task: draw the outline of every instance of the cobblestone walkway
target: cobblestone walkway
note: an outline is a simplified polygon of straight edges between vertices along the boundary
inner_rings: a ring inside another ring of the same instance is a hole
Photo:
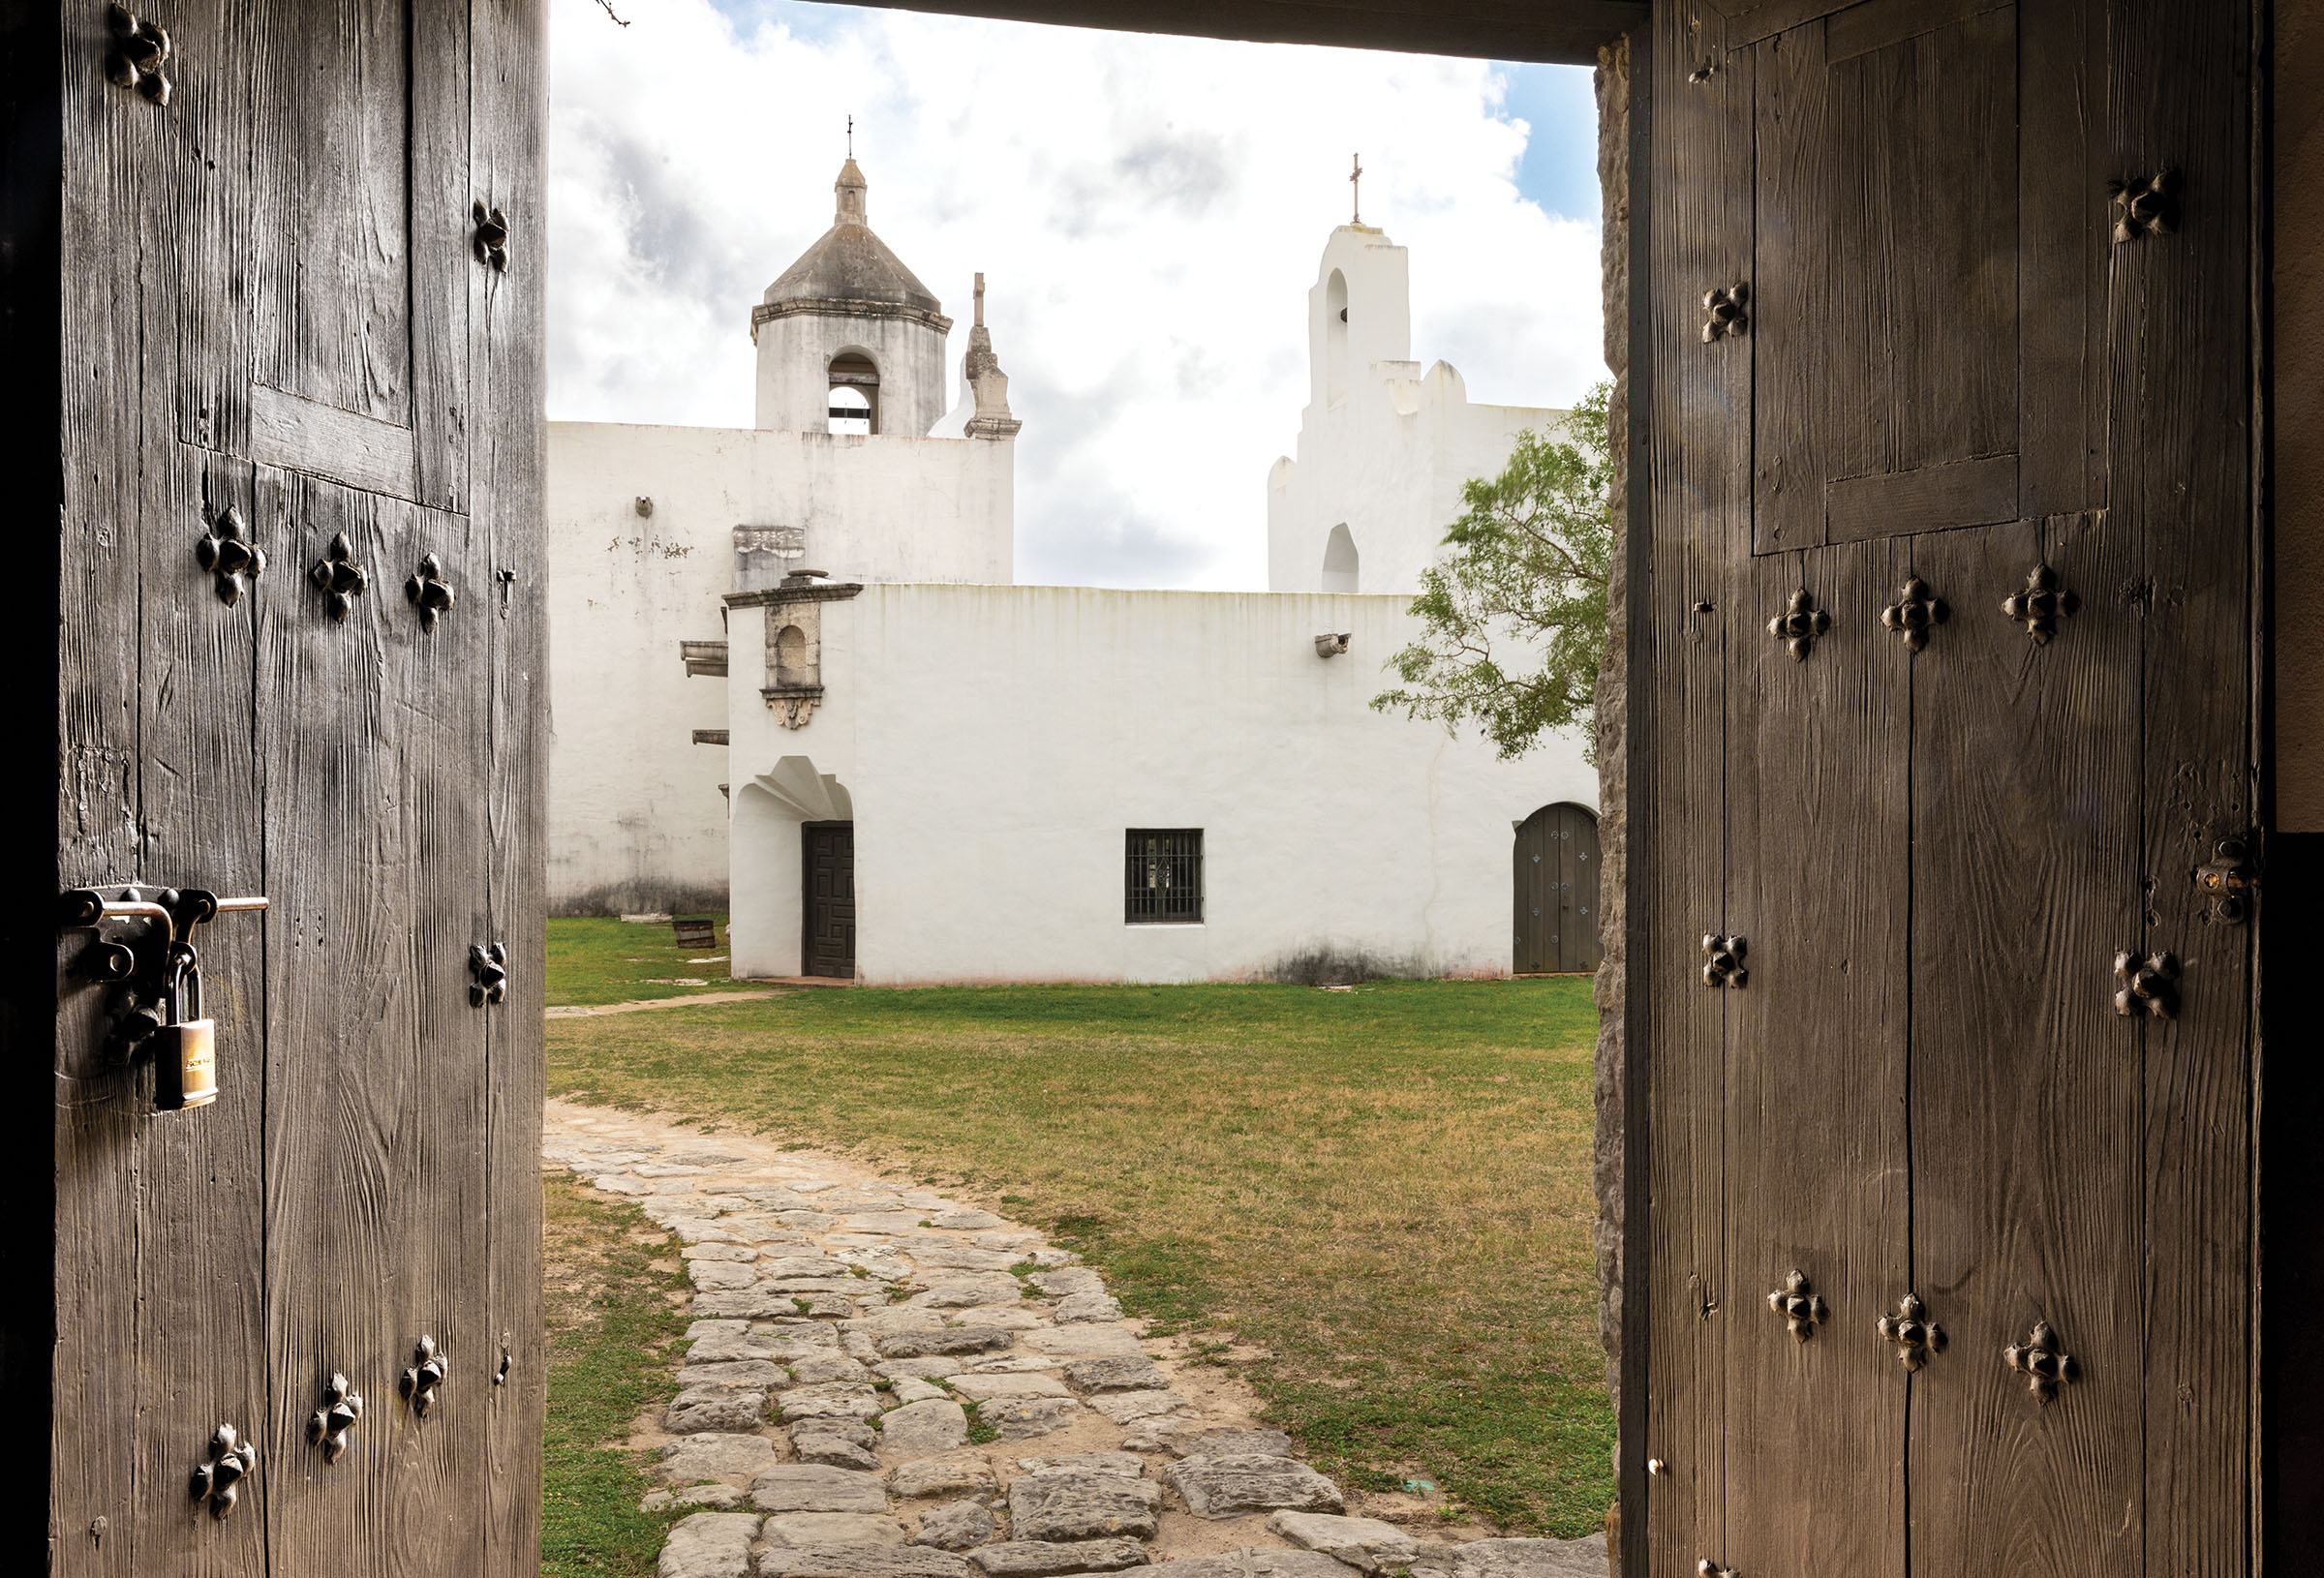
[[[1240,1388],[1149,1350],[1096,1274],[1021,1226],[834,1158],[744,1138],[704,1136],[654,1118],[550,1102],[543,1158],[611,1195],[629,1197],[683,1242],[696,1317],[660,1444],[658,1502],[701,1506],[675,1526],[660,1559],[660,1578],[1055,1578],[1151,1566],[1150,1578],[1343,1578],[1352,1571],[1433,1578],[1605,1578],[1605,1539],[1437,1542],[1384,1519],[1348,1516],[1339,1487],[1295,1457],[1284,1434],[1254,1427]]]

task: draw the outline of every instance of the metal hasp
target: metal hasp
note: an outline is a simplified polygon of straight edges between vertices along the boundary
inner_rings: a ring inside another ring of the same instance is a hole
[[[192,1499],[198,1502],[206,1501],[213,1519],[224,1519],[233,1510],[238,1499],[238,1483],[255,1470],[257,1455],[254,1443],[242,1439],[232,1424],[220,1424],[209,1441],[206,1459],[192,1472],[189,1488]]]
[[[202,1017],[199,954],[191,939],[195,928],[221,914],[263,911],[269,903],[262,895],[222,899],[202,889],[144,889],[130,885],[113,900],[95,889],[69,889],[60,897],[60,927],[98,929],[100,934],[76,961],[76,974],[120,985],[124,1000],[110,1029],[113,1048],[124,1060],[149,1050],[156,1059],[155,1105],[158,1110],[177,1111],[208,1105],[216,1098],[216,1024]],[[105,937],[101,927],[115,921],[139,924],[127,940]]]
[[[217,596],[229,607],[235,605],[243,592],[263,572],[267,561],[262,550],[250,540],[247,525],[238,508],[229,505],[206,530],[196,545],[195,554],[201,570],[212,573]]]
[[[2108,188],[2118,213],[2113,231],[2113,241],[2119,245],[2151,236],[2172,233],[2178,228],[2180,216],[2179,172],[2174,168],[2166,168],[2151,176],[2110,182]]]
[[[413,1365],[403,1372],[399,1383],[400,1392],[409,1401],[415,1415],[424,1418],[430,1411],[437,1392],[447,1372],[447,1362],[432,1336],[423,1335],[415,1345]]]
[[[1803,1273],[1795,1269],[1787,1278],[1785,1288],[1766,1295],[1770,1309],[1785,1317],[1789,1330],[1798,1342],[1805,1343],[1828,1315],[1828,1306],[1822,1297],[1813,1292],[1809,1282]]]
[[[368,574],[352,558],[352,544],[346,533],[342,531],[335,534],[323,557],[311,567],[308,576],[311,583],[325,593],[328,612],[334,621],[344,622],[352,613],[353,598],[364,593],[368,587]]]
[[[476,260],[503,274],[508,269],[507,242],[511,233],[505,212],[498,207],[488,207],[482,198],[478,198],[472,204],[472,219],[474,226],[474,250]],[[648,515],[651,507],[649,502],[639,513]]]
[[[2182,970],[2175,955],[2166,952],[2144,956],[2125,951],[2115,956],[2114,974],[2121,985],[2113,999],[2117,1014],[2125,1017],[2143,1016],[2169,1019],[2177,1017],[2179,1007],[2178,982]]]
[[[168,106],[172,87],[165,70],[172,49],[168,33],[156,23],[141,19],[119,3],[107,6],[107,25],[112,38],[107,63],[107,78],[116,86],[134,90],[156,106]]]
[[[334,1372],[325,1383],[323,1405],[310,1417],[309,1438],[319,1446],[325,1465],[335,1464],[347,1449],[347,1432],[361,1416],[365,1403],[360,1394],[353,1391],[345,1374]]]
[[[434,553],[424,555],[417,570],[406,583],[406,595],[418,611],[422,630],[432,630],[442,616],[452,608],[456,600],[455,591],[443,577],[441,561]]]
[[[1743,962],[1748,949],[1747,939],[1739,935],[1723,936],[1705,933],[1700,943],[1704,961],[1701,972],[1705,986],[1714,988],[1729,987],[1741,990],[1748,984],[1748,970]]]
[[[506,997],[506,956],[503,944],[497,942],[473,945],[469,956],[469,967],[472,978],[470,992],[472,1006],[502,1003]]]
[[[2209,912],[2213,921],[2233,926],[2248,921],[2260,880],[2256,865],[2249,856],[2248,839],[2239,836],[2219,840],[2216,847],[2214,860],[2195,868],[2195,884],[2210,899]]]
[[[1940,597],[1916,575],[1910,575],[1900,592],[1897,601],[1883,609],[1881,618],[1884,626],[1903,635],[1908,651],[1916,654],[1926,647],[1930,630],[1949,620],[1949,605]]]
[[[1769,621],[1768,629],[1772,636],[1785,642],[1793,659],[1804,661],[1809,655],[1816,640],[1828,632],[1832,624],[1828,613],[1817,607],[1813,595],[1803,587],[1792,593],[1784,612]]]
[[[1749,309],[1751,290],[1748,283],[1738,283],[1730,287],[1715,288],[1705,292],[1701,302],[1707,316],[1701,338],[1708,345],[1726,337],[1742,337],[1748,333],[1750,325]]]
[[[2036,1321],[2025,1345],[2012,1344],[2003,1350],[2003,1355],[2009,1368],[2027,1377],[2030,1389],[2045,1407],[2055,1399],[2061,1382],[2079,1380],[2079,1365],[2073,1357],[2062,1351],[2052,1327],[2045,1321]]]
[[[1899,1361],[1909,1373],[1925,1366],[1930,1355],[1943,1350],[1946,1341],[1942,1328],[1927,1319],[1925,1307],[1916,1295],[1908,1293],[1901,1299],[1895,1315],[1880,1317],[1876,1326],[1882,1337],[1897,1347]]]
[[[2010,619],[2024,622],[2029,636],[2035,645],[2045,645],[2056,635],[2058,620],[2077,613],[2080,601],[2077,594],[2062,586],[2056,570],[2045,561],[2038,564],[2029,573],[2025,589],[2003,600],[2003,610]]]

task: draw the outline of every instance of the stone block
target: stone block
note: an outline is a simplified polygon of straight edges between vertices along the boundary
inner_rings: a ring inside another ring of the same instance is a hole
[[[841,1381],[795,1387],[776,1394],[776,1405],[786,1423],[810,1419],[841,1419],[868,1420],[879,1416],[882,1406],[878,1393],[870,1383]]]
[[[665,1444],[657,1472],[675,1487],[709,1481],[748,1483],[774,1462],[775,1442],[764,1436],[721,1433],[700,1433],[684,1437]]]
[[[720,1386],[683,1389],[675,1396],[665,1411],[665,1428],[676,1435],[721,1432],[746,1433],[755,1430],[762,1421],[767,1394],[763,1391]]]
[[[1001,1398],[979,1406],[979,1419],[995,1430],[1001,1439],[1024,1439],[1052,1433],[1070,1425],[1080,1411],[1080,1406],[1066,1397]]]
[[[1123,1310],[1116,1299],[1101,1291],[1075,1293],[1059,1301],[1054,1312],[1054,1320],[1060,1325],[1116,1321],[1123,1319]]]
[[[1049,1458],[1027,1457],[1015,1459],[1016,1465],[1022,1473],[1034,1474],[1060,1472],[1089,1472],[1110,1473],[1132,1479],[1143,1479],[1145,1471],[1143,1459],[1128,1451],[1100,1451],[1064,1454]]]
[[[766,1519],[763,1537],[770,1543],[809,1549],[826,1549],[854,1546],[899,1546],[904,1543],[903,1530],[891,1516],[850,1512],[801,1511],[771,1515]]]
[[[902,1465],[891,1475],[891,1488],[898,1497],[916,1498],[984,1494],[996,1490],[996,1480],[992,1467],[982,1453],[972,1450],[955,1450]]]
[[[884,1358],[904,1358],[991,1351],[1007,1349],[1015,1339],[1009,1330],[989,1325],[878,1331],[872,1336],[874,1346]]]
[[[676,1379],[681,1390],[723,1388],[767,1391],[787,1385],[790,1380],[781,1368],[772,1362],[761,1359],[718,1360],[707,1362],[692,1362],[695,1354],[689,1353],[689,1362],[679,1370]]]
[[[1155,1563],[1148,1571],[1155,1578],[1346,1578],[1349,1569],[1330,1557],[1317,1552],[1252,1547],[1245,1547],[1221,1555],[1188,1558]]]
[[[948,1378],[948,1383],[962,1399],[981,1402],[1000,1398],[1041,1396],[1059,1397],[1068,1395],[1065,1383],[1053,1375],[1036,1372],[962,1374]]]
[[[660,1555],[657,1570],[658,1578],[751,1578],[751,1547],[762,1522],[756,1514],[708,1511],[685,1518],[672,1527]]]
[[[1115,1423],[1121,1424],[1165,1414],[1188,1406],[1185,1398],[1171,1390],[1106,1393],[1087,1398],[1087,1405]]]
[[[1144,1351],[1134,1335],[1118,1324],[1094,1324],[1026,1332],[1021,1345],[1029,1351],[1064,1358],[1080,1358],[1113,1356],[1144,1356]]]
[[[1345,1508],[1338,1487],[1307,1466],[1284,1457],[1257,1453],[1189,1456],[1170,1466],[1168,1475],[1195,1516],[1211,1519],[1280,1510],[1339,1513]]]
[[[909,1403],[881,1416],[881,1450],[893,1454],[917,1456],[953,1450],[966,1443],[967,1422],[963,1407],[948,1398]]]
[[[808,1512],[888,1513],[886,1491],[876,1474],[810,1464],[777,1464],[762,1471],[751,1483],[752,1502],[760,1510],[772,1513]]]
[[[1068,1385],[1080,1392],[1100,1393],[1166,1389],[1169,1383],[1164,1374],[1150,1359],[1142,1353],[1135,1356],[1125,1355],[1077,1360],[1064,1365],[1064,1378]]]
[[[1269,1519],[1268,1530],[1298,1547],[1320,1552],[1364,1571],[1410,1564],[1418,1543],[1407,1532],[1381,1520],[1330,1514],[1277,1511]]]
[[[757,1578],[976,1578],[976,1571],[962,1557],[925,1546],[856,1545],[817,1550],[784,1546],[763,1549],[758,1558]]]
[[[1012,1535],[1018,1540],[1074,1541],[1123,1535],[1151,1538],[1157,1529],[1155,1509],[1161,1499],[1161,1487],[1150,1481],[1094,1470],[1065,1470],[1021,1475],[1008,1485]]]
[[[1118,1537],[1062,1543],[1019,1539],[988,1545],[969,1553],[968,1559],[988,1578],[1050,1578],[1054,1575],[1108,1572],[1145,1565],[1148,1558],[1145,1547],[1136,1538]]]
[[[997,1524],[989,1510],[973,1501],[959,1501],[934,1509],[924,1515],[911,1542],[953,1551],[964,1551],[989,1542],[997,1531]]]

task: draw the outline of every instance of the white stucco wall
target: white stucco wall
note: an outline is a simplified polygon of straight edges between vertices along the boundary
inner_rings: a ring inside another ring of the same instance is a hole
[[[1346,525],[1359,558],[1358,592],[1409,595],[1462,507],[1460,489],[1468,478],[1499,474],[1517,434],[1555,423],[1564,413],[1546,409],[1472,405],[1459,373],[1441,360],[1424,371],[1411,356],[1407,254],[1378,230],[1349,225],[1332,232],[1309,298],[1311,391],[1295,455],[1277,460],[1269,476],[1269,585],[1275,592],[1324,591],[1326,550],[1334,526]]]
[[[830,388],[826,372],[832,359],[850,351],[868,356],[880,375],[880,436],[925,437],[948,408],[945,369],[946,335],[914,318],[795,312],[757,324],[753,329],[757,359],[755,423],[758,428],[827,434]]]
[[[803,527],[805,565],[853,579],[1005,582],[1012,576],[1013,444],[1009,440],[832,437],[827,434],[550,422],[546,501],[551,624],[550,903],[563,914],[717,903],[726,885],[726,749],[690,743],[691,731],[725,727],[727,704],[719,681],[686,676],[679,642],[721,639],[721,599],[734,583],[734,527]],[[640,495],[655,501],[650,517],[635,513]]]
[[[800,970],[800,821],[836,812],[855,821],[858,979],[879,985],[1022,980],[1161,981],[1249,976],[1304,948],[1355,949],[1446,972],[1504,973],[1510,968],[1512,824],[1556,801],[1595,806],[1596,774],[1570,742],[1505,764],[1478,738],[1370,711],[1384,660],[1408,635],[1403,599],[969,586],[877,586],[822,607],[823,703],[804,729],[783,729],[762,701],[765,609],[734,609],[728,717],[737,805],[731,966],[738,975],[790,975]],[[1207,912],[1201,926],[1128,926],[1123,921],[1123,832],[1132,826],[1204,829]],[[1329,629],[1353,633],[1347,655],[1319,659],[1312,637]]]

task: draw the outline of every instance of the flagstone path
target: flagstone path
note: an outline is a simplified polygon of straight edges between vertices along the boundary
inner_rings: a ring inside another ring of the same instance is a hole
[[[1351,1572],[1434,1578],[1605,1578],[1605,1540],[1487,1539],[1450,1544],[1429,1508],[1418,1532],[1385,1517],[1351,1516],[1339,1487],[1293,1456],[1289,1438],[1253,1422],[1250,1393],[1216,1368],[1181,1363],[1170,1344],[1145,1342],[1096,1274],[1027,1229],[927,1190],[904,1187],[855,1163],[757,1138],[699,1133],[666,1120],[550,1101],[543,1160],[638,1206],[679,1239],[694,1292],[689,1344],[665,1418],[637,1438],[661,1452],[652,1504],[700,1506],[675,1526],[660,1558],[659,1578],[1057,1578],[1151,1567],[1135,1578],[1343,1578]]]

